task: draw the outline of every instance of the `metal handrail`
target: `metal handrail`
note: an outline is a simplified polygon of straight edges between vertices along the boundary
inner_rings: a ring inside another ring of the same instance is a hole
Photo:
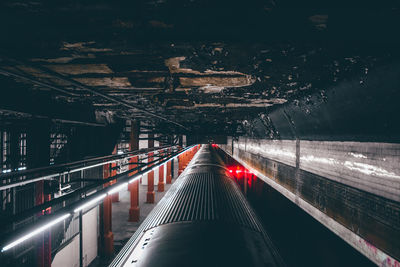
[[[31,169],[8,173],[0,175],[0,182],[5,181],[7,183],[0,184],[0,190],[3,190],[43,180],[47,180],[56,177],[96,167],[115,162],[115,161],[123,159],[128,159],[133,157],[142,155],[147,153],[159,151],[168,148],[174,148],[178,146],[162,146],[164,147],[149,148],[126,152],[122,154],[110,155],[88,159],[67,163]],[[39,172],[50,172],[50,174],[46,174],[41,176],[20,181],[7,182],[8,179],[16,177],[24,176],[30,174],[38,173]],[[81,167],[77,167],[76,165],[84,165]],[[94,163],[91,165],[86,165],[90,163]],[[51,171],[56,171],[52,173]]]
[[[190,149],[195,146],[191,146],[166,155],[154,161],[148,162],[148,167],[146,169],[142,170],[135,174],[136,178],[128,176],[129,174],[136,171],[139,167],[132,169],[120,174],[102,180],[106,183],[112,180],[118,180],[118,178],[122,178],[117,183],[107,187],[99,190],[87,197],[77,201],[72,204],[58,210],[54,213],[48,214],[42,216],[32,225],[19,229],[15,229],[11,234],[17,236],[23,232],[28,233],[32,230],[35,225],[40,224],[46,222],[50,222],[51,219],[56,217],[64,212],[64,215],[60,219],[67,217],[75,213],[74,208],[81,203],[92,199],[101,194],[105,194],[105,192],[112,193],[108,190],[118,187],[121,182],[125,182],[127,185],[127,180],[138,179],[140,175],[146,174],[147,172],[164,164],[185,152]],[[3,242],[10,238],[10,235],[8,238],[4,238]],[[72,193],[78,193],[78,190]],[[154,162],[158,162],[157,163],[153,165]],[[51,201],[47,202],[51,204]],[[87,188],[84,189],[87,190]]]
[[[116,180],[129,174],[130,173],[141,169],[144,166],[139,166],[122,173],[109,177],[105,179],[98,179],[98,183],[94,183],[83,188],[80,188],[71,193],[51,200],[35,206],[29,209],[14,215],[6,217],[7,218],[2,218],[3,222],[9,222],[18,221],[26,217],[29,217],[58,203],[61,203],[71,198],[77,194],[82,194],[103,184],[105,184],[111,181]],[[147,163],[149,165],[156,163],[176,153],[172,153],[159,158]],[[154,152],[150,151],[149,153]]]

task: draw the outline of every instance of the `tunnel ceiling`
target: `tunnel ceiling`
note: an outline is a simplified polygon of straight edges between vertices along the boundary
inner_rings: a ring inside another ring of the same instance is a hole
[[[352,7],[347,2],[334,1],[339,6],[322,5],[317,1],[205,1],[196,0],[186,1],[159,0],[155,1],[54,1],[2,1],[0,8],[1,36],[0,58],[1,114],[2,120],[12,122],[32,118],[50,118],[54,120],[94,124],[107,124],[119,119],[137,118],[151,122],[161,131],[188,132],[199,134],[244,134],[255,120],[268,128],[269,113],[285,104],[302,103],[301,99],[313,96],[314,105],[328,101],[327,91],[344,82],[355,79],[362,83],[373,69],[395,62],[397,58],[399,11],[397,4],[383,1],[378,9],[375,2],[355,1]]]

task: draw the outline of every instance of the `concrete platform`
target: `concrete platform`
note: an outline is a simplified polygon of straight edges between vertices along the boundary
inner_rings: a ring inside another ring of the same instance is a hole
[[[172,184],[165,184],[164,188],[165,188],[164,192],[157,192],[157,186],[155,186],[155,203],[153,204],[146,203],[146,199],[147,185],[139,185],[139,196],[140,218],[139,222],[129,222],[128,219],[130,204],[130,191],[123,191],[119,193],[119,202],[113,203],[112,208],[112,231],[114,235],[114,256],[118,253],[133,234],[148,215],[169,189],[176,179],[172,179]],[[110,263],[112,259],[108,259],[99,257],[91,263],[89,267],[97,267],[106,266]]]
[[[146,199],[147,185],[139,185],[139,196],[140,218],[140,222],[129,222],[128,219],[130,204],[130,198],[129,191],[125,191],[120,193],[120,202],[113,203],[112,210],[112,228],[114,236],[114,243],[115,253],[117,253],[129,239],[132,235],[155,206],[162,198],[170,187],[172,184],[165,184],[165,188],[164,192],[157,192],[157,186],[155,186],[155,203],[153,204],[146,203]]]

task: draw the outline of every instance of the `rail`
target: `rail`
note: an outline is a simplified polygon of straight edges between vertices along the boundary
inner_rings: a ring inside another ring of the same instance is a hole
[[[51,206],[65,201],[67,197],[79,196],[80,199],[52,213],[41,216],[37,221],[30,225],[9,233],[3,238],[1,244],[3,253],[51,227],[56,224],[63,221],[71,216],[88,208],[92,208],[100,203],[105,197],[116,193],[127,188],[127,185],[135,181],[156,168],[174,159],[186,151],[195,146],[191,146],[184,149],[178,149],[175,147],[167,147],[170,148],[174,148],[175,151],[166,152],[167,146],[160,149],[165,152],[156,159],[147,163],[145,167],[141,165],[129,170],[106,179],[98,179],[99,183],[81,188],[66,196],[54,199],[45,203],[45,205],[40,205],[29,210],[29,215],[34,215],[38,210],[42,210],[47,206]],[[111,181],[117,182],[104,188],[103,185]],[[140,156],[137,154],[127,156],[129,157]],[[90,166],[93,168],[97,163]],[[153,150],[146,153],[157,151]],[[88,193],[89,189],[93,191]],[[12,217],[11,221],[16,219]],[[15,239],[16,236],[20,238]],[[135,162],[134,164],[139,164]]]

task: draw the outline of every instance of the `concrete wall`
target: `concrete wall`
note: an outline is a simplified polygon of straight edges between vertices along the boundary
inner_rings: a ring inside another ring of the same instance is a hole
[[[259,171],[258,176],[295,203],[376,263],[385,266],[395,266],[395,258],[400,259],[400,168],[398,161],[400,150],[399,144],[350,142],[287,140],[257,140],[240,138],[233,142],[233,154],[234,158],[251,168]],[[232,151],[232,139],[229,139],[227,145],[220,145],[229,155]]]
[[[79,235],[78,235],[74,237],[74,238],[71,242],[57,253],[54,258],[52,262],[52,267],[62,267],[66,266],[75,267],[79,267]]]
[[[87,266],[97,257],[98,251],[98,241],[99,225],[98,221],[99,217],[99,208],[97,207],[89,211],[83,215],[83,266]]]
[[[321,141],[271,140],[258,140],[241,138],[235,144],[235,148],[257,155],[283,163],[289,166],[296,167],[296,162],[298,162],[300,169],[322,176],[331,180],[339,182],[399,202],[400,200],[400,165],[398,161],[400,157],[400,144],[378,143]]]
[[[97,256],[98,249],[98,245],[99,223],[98,225],[99,207],[97,206],[84,214],[83,215],[83,266],[88,266]],[[80,255],[79,248],[79,240],[80,236],[78,235],[64,247],[54,256],[52,263],[52,267],[63,267],[67,266],[74,267],[79,267],[79,259]]]

